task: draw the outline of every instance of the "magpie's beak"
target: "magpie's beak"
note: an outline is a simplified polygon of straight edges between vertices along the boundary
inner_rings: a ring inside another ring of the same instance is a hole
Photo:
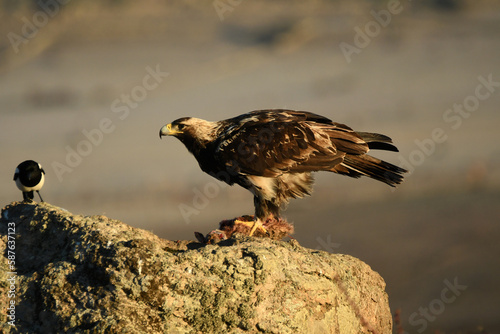
[[[178,127],[169,123],[161,128],[159,134],[161,140],[162,136],[170,136],[183,133],[181,132],[183,131],[179,131]]]

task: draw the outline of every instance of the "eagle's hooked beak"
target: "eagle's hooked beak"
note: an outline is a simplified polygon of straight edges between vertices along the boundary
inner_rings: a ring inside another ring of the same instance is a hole
[[[181,131],[179,131],[176,125],[168,124],[161,128],[159,134],[161,140],[162,136],[169,136],[179,134],[183,132]]]

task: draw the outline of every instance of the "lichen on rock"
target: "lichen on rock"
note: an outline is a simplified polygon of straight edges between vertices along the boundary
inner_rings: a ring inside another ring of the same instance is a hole
[[[192,241],[171,241],[162,239],[151,233],[103,216],[78,216],[46,203],[32,204],[15,202],[5,207],[0,218],[0,247],[3,255],[0,261],[0,300],[2,307],[0,318],[2,331],[6,333],[45,332],[119,332],[142,333],[241,333],[245,332],[276,333],[391,333],[392,321],[383,279],[367,265],[354,257],[308,249],[300,246],[297,241],[278,241],[267,238],[253,238],[237,234],[212,246]],[[8,223],[15,223],[15,263],[16,267],[15,326],[9,325],[6,310],[9,303],[7,279],[10,271],[7,258]]]

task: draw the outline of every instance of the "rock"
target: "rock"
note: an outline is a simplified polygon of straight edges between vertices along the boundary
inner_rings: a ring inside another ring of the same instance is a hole
[[[78,216],[46,203],[37,204],[15,202],[2,209],[0,224],[0,248],[3,255],[0,259],[0,299],[2,307],[0,322],[4,333],[80,332],[95,333],[235,333],[250,332],[273,333],[392,333],[392,320],[383,279],[362,261],[347,255],[334,254],[303,248],[294,240],[288,242],[237,235],[213,245],[205,245],[192,241],[171,241],[162,239],[147,231],[131,227],[119,221],[102,216]],[[16,301],[14,313],[7,308],[12,300]],[[9,261],[15,261],[15,268],[9,268]],[[14,315],[15,326],[8,325]]]

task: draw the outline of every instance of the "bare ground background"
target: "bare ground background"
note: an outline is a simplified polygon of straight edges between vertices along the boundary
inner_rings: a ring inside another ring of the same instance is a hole
[[[243,1],[239,2],[145,1],[69,2],[63,5],[53,1],[41,7],[28,2],[2,1],[0,17],[0,201],[3,205],[22,198],[12,179],[16,165],[27,158],[41,162],[48,176],[42,194],[46,201],[80,214],[105,214],[168,239],[193,239],[193,231],[209,232],[220,220],[254,212],[251,194],[242,189],[228,187],[203,174],[181,143],[172,138],[158,139],[159,127],[183,115],[217,120],[260,108],[286,108],[313,111],[362,131],[375,131],[392,136],[401,153],[373,154],[412,170],[405,183],[394,192],[384,185],[368,179],[355,180],[331,174],[318,174],[314,196],[291,203],[285,215],[295,224],[295,238],[304,246],[357,256],[379,272],[386,281],[392,310],[400,309],[403,328],[409,333],[500,332],[498,275],[499,271],[500,171],[499,116],[500,87],[493,86],[488,98],[474,99],[481,77],[500,83],[500,5],[494,1]],[[348,62],[339,46],[342,42],[354,45],[357,28],[372,34]],[[399,5],[385,27],[378,26],[371,11],[387,11],[389,3]],[[451,303],[445,287],[455,280],[464,287]],[[463,103],[471,103],[462,115],[447,110]],[[153,80],[147,76],[155,70],[168,73]],[[438,142],[432,139],[432,132],[441,128]],[[106,133],[96,134],[104,118]],[[85,137],[86,131],[94,134],[94,144]],[[190,209],[188,218],[179,208]],[[67,154],[74,150],[80,158]]]

